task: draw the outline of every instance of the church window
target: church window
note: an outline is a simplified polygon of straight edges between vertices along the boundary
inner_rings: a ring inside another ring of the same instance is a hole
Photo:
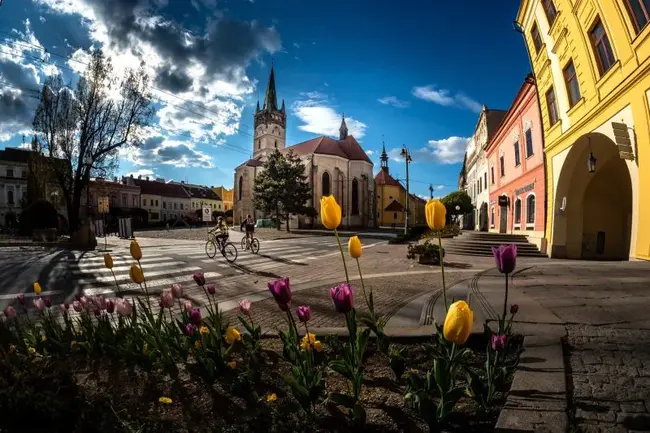
[[[393,214],[394,220],[397,220],[398,216],[397,218],[397,213],[395,213]]]
[[[243,176],[240,176],[238,188],[238,195],[240,201],[242,199],[243,181]]]
[[[258,140],[258,149],[262,148],[261,147],[261,140]]]
[[[326,171],[322,176],[322,196],[328,196],[331,194],[330,181],[330,177],[329,175]]]
[[[274,145],[276,149],[277,147],[277,140],[275,140]]]
[[[351,193],[352,191],[352,215],[358,215],[359,213],[359,193],[358,182],[356,178],[352,181]]]

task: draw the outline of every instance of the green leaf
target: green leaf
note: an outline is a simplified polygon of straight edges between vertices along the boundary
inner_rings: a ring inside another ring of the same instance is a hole
[[[285,375],[283,378],[285,381],[291,388],[294,393],[304,398],[309,398],[309,394],[308,390],[299,384],[297,380],[293,377],[289,375]]]
[[[361,406],[358,402],[357,404],[355,404],[353,408],[353,412],[355,424],[357,427],[365,425],[366,421],[366,412],[362,405]]]
[[[344,361],[338,360],[332,360],[328,365],[329,368],[338,373],[342,375],[350,380],[354,379],[352,372],[349,367]]]
[[[356,357],[357,361],[362,363],[365,352],[368,340],[370,335],[370,329],[366,329],[359,334],[358,333],[357,340],[357,352]]]
[[[335,404],[350,408],[354,407],[356,402],[355,399],[351,396],[339,393],[335,393],[333,392],[328,395],[327,399]]]
[[[435,359],[433,368],[434,376],[436,383],[441,392],[445,393],[449,387],[449,374],[448,369],[447,362],[441,359]]]

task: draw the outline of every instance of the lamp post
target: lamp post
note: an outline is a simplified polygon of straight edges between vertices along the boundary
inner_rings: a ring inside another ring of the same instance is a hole
[[[404,233],[408,235],[408,220],[410,211],[409,204],[409,165],[412,161],[411,154],[404,143],[400,155],[405,158],[406,170],[406,201],[405,218]]]
[[[430,198],[433,199],[433,193],[434,189],[432,185],[430,184],[429,188],[430,194]]]
[[[457,224],[459,220],[459,216],[460,206],[458,205],[455,206],[456,214],[456,222]]]

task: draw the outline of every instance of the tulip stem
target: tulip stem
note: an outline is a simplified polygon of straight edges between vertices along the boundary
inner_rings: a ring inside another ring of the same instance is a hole
[[[147,302],[148,307],[151,312],[151,306],[149,296],[148,289],[145,276],[139,259],[137,261],[139,267],[142,274],[143,281],[144,285]]]
[[[112,268],[110,269],[112,274],[113,275],[117,290],[117,295],[120,299],[122,297],[120,288],[113,270]]]
[[[442,280],[442,284],[443,300],[445,308],[445,311],[448,311],[448,307],[446,291],[445,277],[444,268],[444,255],[442,246],[441,235],[442,230],[440,229],[438,232],[439,259],[440,263]]]
[[[365,286],[360,266],[360,263],[358,258],[356,258],[356,261],[362,287],[362,291],[364,296],[364,298],[373,317],[373,322],[374,320],[374,308],[370,303],[366,293]]]
[[[346,282],[349,284],[350,283],[349,278],[349,276],[344,253],[343,249],[338,232],[335,228],[334,233],[338,243],[341,254],[342,259],[346,278]]]
[[[503,314],[502,318],[503,328],[500,332],[505,333],[505,327],[507,311],[508,295],[508,273],[506,273],[505,276],[505,293],[504,297]]]

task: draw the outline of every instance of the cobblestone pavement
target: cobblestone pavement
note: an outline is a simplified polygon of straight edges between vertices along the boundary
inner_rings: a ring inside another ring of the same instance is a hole
[[[574,415],[573,423],[576,431],[587,433],[603,432],[633,432],[650,431],[650,315],[650,263],[642,262],[569,262],[551,261],[547,265],[534,267],[515,277],[516,287],[548,309],[565,323],[567,332],[568,374],[571,403]]]
[[[206,236],[206,227],[196,227],[194,228],[174,228],[167,231],[166,229],[156,230],[150,230],[136,231],[134,235],[137,238],[144,237],[148,238],[167,239],[198,240],[205,240]],[[285,231],[278,231],[277,229],[263,228],[257,228],[255,231],[255,236],[262,240],[269,240],[293,238],[304,237],[310,235],[304,235],[292,233],[288,233]],[[239,232],[239,227],[231,227],[231,231]]]

